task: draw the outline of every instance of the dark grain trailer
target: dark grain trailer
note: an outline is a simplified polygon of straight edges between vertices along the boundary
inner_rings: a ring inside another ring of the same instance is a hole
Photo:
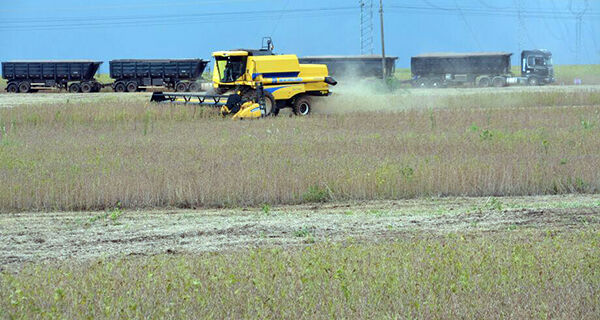
[[[150,59],[146,60],[142,59],[122,59],[110,61],[110,77],[115,80],[112,86],[115,92],[135,92],[150,87],[165,87],[175,89],[175,91],[200,91],[200,85],[197,81],[202,75],[209,61],[198,59]]]
[[[309,64],[324,64],[328,66],[329,74],[339,79],[358,77],[362,78],[367,77],[382,77],[382,56],[368,55],[365,56],[311,56],[299,58],[300,63]],[[386,57],[386,63],[385,72],[387,78],[394,74],[397,57]]]
[[[511,72],[511,59],[512,53],[504,52],[458,53],[429,53],[411,57],[412,84],[417,87],[441,87],[462,85],[466,84],[481,87],[493,86],[498,87],[519,83],[536,85],[554,82],[551,54],[548,50],[531,50],[522,52],[522,72],[521,77],[514,76]],[[533,66],[537,60],[538,63],[535,68],[529,68],[529,61]]]
[[[50,89],[54,88],[67,89],[71,92],[98,92],[103,87],[94,77],[102,61],[94,61],[82,60],[80,61],[20,61],[2,62],[2,77],[7,80],[7,85],[6,90],[11,93],[20,93],[35,92],[42,89]]]

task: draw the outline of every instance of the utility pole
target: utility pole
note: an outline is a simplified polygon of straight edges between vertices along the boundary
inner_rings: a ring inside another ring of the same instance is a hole
[[[373,0],[360,0],[359,3],[361,12],[360,27],[360,35],[361,55],[365,55],[369,54],[373,55],[374,51],[374,46],[373,35],[374,31],[373,20]]]
[[[517,3],[518,26],[518,53],[522,52],[524,45],[524,44],[525,22],[523,16],[522,17],[523,5],[523,1],[521,0],[515,0]]]
[[[580,62],[581,51],[582,41],[582,23],[583,17],[589,8],[589,4],[588,0],[585,0],[584,8],[579,11],[575,11],[573,7],[573,1],[571,0],[569,3],[569,9],[571,13],[575,16],[576,22],[576,37],[575,35],[576,41],[576,63],[579,64]]]
[[[383,4],[383,0],[380,0],[380,8],[379,12],[380,14],[381,34],[382,54],[382,79],[385,80],[386,78],[386,62],[385,47],[384,26],[384,17]]]

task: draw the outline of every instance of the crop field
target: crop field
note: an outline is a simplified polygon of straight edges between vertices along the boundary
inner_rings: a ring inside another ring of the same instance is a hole
[[[7,318],[425,318],[514,319],[547,318],[598,319],[600,312],[600,89],[596,85],[428,90],[399,89],[391,92],[371,82],[337,87],[335,95],[318,100],[313,115],[306,117],[281,116],[252,121],[225,120],[212,108],[148,103],[150,94],[0,94],[0,314]]]

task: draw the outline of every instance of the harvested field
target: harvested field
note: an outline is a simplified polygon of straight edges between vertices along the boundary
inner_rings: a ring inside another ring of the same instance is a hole
[[[412,235],[445,235],[451,233],[468,233],[487,234],[519,229],[569,231],[585,228],[596,230],[600,227],[600,195],[491,198],[441,198],[416,200],[349,202],[239,209],[129,211],[116,208],[102,212],[0,214],[0,265],[6,268],[14,268],[30,262],[76,260],[82,261],[131,255],[152,255],[164,253],[198,253],[210,251],[229,251],[255,247],[294,246],[319,242],[339,242],[349,238],[368,243],[394,240]]]
[[[206,318],[383,318],[391,316],[434,318],[500,319],[505,318],[561,318],[596,319],[600,311],[600,232],[600,198],[595,195],[472,199],[466,198],[341,203],[318,205],[228,210],[135,212],[114,210],[104,213],[41,213],[0,215],[1,239],[0,307],[8,317],[109,318],[193,318],[199,314]]]

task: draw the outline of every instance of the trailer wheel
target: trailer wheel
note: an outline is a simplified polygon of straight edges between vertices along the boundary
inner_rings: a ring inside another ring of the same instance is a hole
[[[188,87],[185,82],[178,82],[175,86],[175,91],[178,92],[183,92],[187,91]]]
[[[312,100],[309,96],[305,96],[305,95],[298,98],[294,101],[293,109],[293,113],[296,115],[302,116],[306,116],[310,114],[312,110]]]
[[[489,77],[483,77],[479,80],[478,85],[478,86],[482,88],[489,87],[491,82]]]
[[[69,86],[69,92],[72,93],[77,93],[81,91],[81,86],[78,84],[76,83],[74,83]]]
[[[529,78],[528,83],[531,86],[538,86],[539,84],[539,82],[538,78],[534,77],[530,77],[532,78]]]
[[[430,83],[430,87],[435,88],[441,88],[442,86],[442,81],[439,79],[432,79]]]
[[[89,93],[93,91],[93,87],[91,83],[87,82],[83,82],[81,85],[81,91],[84,93]]]
[[[9,93],[18,93],[19,91],[18,85],[15,83],[11,83],[7,85],[6,91]]]
[[[505,78],[498,76],[493,78],[492,83],[494,87],[504,87],[506,85],[506,81]]]
[[[125,92],[126,88],[125,84],[121,82],[117,82],[114,87],[114,91],[120,93]]]
[[[30,91],[31,86],[29,82],[24,81],[18,84],[20,85],[18,86],[19,92],[24,93],[26,93]]]
[[[189,84],[189,91],[192,92],[196,92],[200,91],[200,85],[198,84],[199,83],[193,82]]]
[[[430,86],[430,82],[428,78],[419,78],[416,83],[416,86],[422,88],[426,88]]]
[[[129,81],[131,82],[128,82],[126,88],[127,92],[131,92],[129,93],[136,92],[138,88],[138,87],[137,83],[133,81]]]

